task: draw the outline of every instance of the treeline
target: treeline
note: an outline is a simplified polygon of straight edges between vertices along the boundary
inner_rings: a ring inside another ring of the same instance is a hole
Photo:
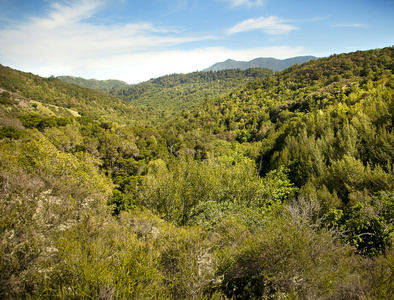
[[[104,118],[39,115],[35,113],[6,113],[18,105],[10,101],[3,105],[0,136],[0,234],[0,294],[2,298],[198,299],[391,299],[394,295],[394,253],[393,246],[394,192],[393,179],[394,137],[393,126],[394,104],[394,48],[381,49],[337,55],[294,67],[272,76],[248,83],[244,88],[204,101],[201,106],[157,128],[125,125]]]
[[[117,88],[126,87],[130,85],[126,83],[126,82],[118,80],[109,79],[107,80],[87,79],[79,77],[69,76],[57,76],[56,78],[62,81],[67,83],[76,85],[94,90],[101,92],[109,93],[112,89]]]

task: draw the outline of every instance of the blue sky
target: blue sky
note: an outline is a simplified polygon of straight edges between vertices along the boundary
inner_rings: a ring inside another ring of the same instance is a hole
[[[46,77],[53,75],[69,75],[100,79],[120,79],[132,84],[167,74],[176,73],[186,73],[204,69],[228,58],[247,61],[259,57],[274,57],[280,59],[303,55],[328,56],[332,54],[387,47],[394,45],[394,0],[317,0],[313,1],[297,0],[99,0],[0,0],[0,64]]]

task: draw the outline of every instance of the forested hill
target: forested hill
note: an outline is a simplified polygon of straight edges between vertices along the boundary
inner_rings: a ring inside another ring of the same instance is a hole
[[[71,108],[81,114],[90,116],[96,118],[119,122],[121,124],[142,124],[147,125],[150,121],[146,119],[148,115],[154,115],[155,113],[144,108],[138,108],[113,96],[71,84],[66,83],[53,77],[47,78],[40,77],[36,75],[19,71],[0,65],[0,88],[28,99],[47,105],[52,105],[64,108]]]
[[[294,66],[273,76],[249,84],[246,88],[208,102],[198,109],[183,115],[182,127],[185,133],[197,137],[199,132],[205,137],[209,135],[231,142],[239,141],[244,148],[258,163],[261,175],[281,167],[287,168],[292,182],[305,191],[313,187],[314,192],[325,187],[337,197],[343,205],[360,201],[358,197],[369,197],[381,190],[393,190],[394,131],[393,123],[394,109],[394,47],[381,49],[330,56],[299,66]],[[203,143],[202,148],[209,149],[209,144]],[[336,203],[322,203],[330,207]],[[180,125],[178,120],[175,124],[179,130]]]
[[[257,58],[250,61],[236,61],[231,59],[225,60],[227,61],[217,63],[206,69],[203,71],[215,71],[229,69],[239,69],[244,70],[248,68],[267,68],[273,70],[274,72],[278,72],[283,70],[295,64],[302,64],[311,60],[317,59],[317,57],[311,56],[300,56],[298,57],[288,58],[283,60],[272,58]]]
[[[111,79],[103,80],[91,79],[87,79],[79,77],[69,76],[58,76],[56,78],[62,81],[70,84],[74,84],[79,86],[92,89],[98,91],[103,92],[107,92],[107,93],[114,88],[128,87],[130,85],[126,83],[126,82],[118,80]]]
[[[251,82],[243,89],[235,90],[224,96],[205,102],[204,105],[194,110],[183,114],[183,122],[187,128],[199,128],[231,141],[235,140],[249,142],[256,142],[266,139],[271,134],[282,127],[286,127],[295,120],[315,114],[320,115],[335,115],[332,124],[341,124],[345,116],[351,117],[350,111],[356,108],[360,109],[365,105],[378,105],[380,97],[375,97],[380,90],[390,94],[392,88],[393,54],[393,47],[388,48],[337,55],[332,56],[292,67],[273,76]],[[364,114],[373,112],[368,110],[358,112]],[[385,97],[385,101],[389,101],[391,97]]]
[[[211,99],[237,88],[251,81],[273,75],[273,71],[262,68],[255,68],[257,69],[239,70],[230,70],[203,72],[196,72],[185,74],[173,74],[149,80],[149,81],[127,87],[115,88],[110,91],[111,94],[134,105],[146,107],[160,113],[162,117],[160,122],[171,119],[179,115],[183,111],[197,107],[208,99]]]
[[[394,299],[394,47],[336,55],[292,67],[274,75],[258,79],[217,97],[207,97],[200,106],[156,127],[135,126],[133,114],[144,113],[113,97],[62,82],[54,78],[47,79],[2,67],[0,77],[0,190],[0,299],[7,299],[348,299]],[[114,120],[130,120],[129,126]]]

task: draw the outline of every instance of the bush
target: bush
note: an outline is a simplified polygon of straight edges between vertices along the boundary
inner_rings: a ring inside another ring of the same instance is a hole
[[[354,282],[353,278],[356,273],[357,261],[350,247],[338,244],[327,232],[315,232],[306,227],[300,227],[281,220],[270,224],[267,228],[245,238],[242,244],[234,254],[222,262],[220,267],[223,277],[222,288],[226,295],[235,299],[271,299],[276,298],[313,299],[329,299],[338,298],[338,293],[343,293],[350,284],[356,284],[355,288],[362,290],[359,283]]]
[[[258,177],[254,162],[249,159],[243,158],[236,162],[220,159],[211,159],[201,162],[183,159],[171,161],[168,168],[160,168],[148,175],[140,187],[140,191],[137,196],[136,203],[145,206],[162,214],[166,220],[182,225],[187,224],[191,217],[197,220],[211,217],[205,216],[196,216],[199,214],[210,213],[202,207],[209,203],[217,203],[218,213],[223,212],[227,214],[241,207],[246,214],[247,208],[259,210],[266,209],[276,202],[283,202],[296,190],[289,181],[283,170],[277,170],[269,173],[265,179]],[[229,205],[234,208],[229,210]],[[247,215],[242,218],[246,219]]]

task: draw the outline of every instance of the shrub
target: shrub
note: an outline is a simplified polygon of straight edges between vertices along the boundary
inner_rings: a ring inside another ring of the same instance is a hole
[[[338,293],[342,293],[345,289],[343,285],[354,284],[361,290],[359,283],[353,281],[353,276],[357,275],[356,270],[357,262],[350,247],[338,244],[328,233],[311,231],[308,227],[300,227],[282,220],[268,225],[265,229],[248,236],[243,240],[242,244],[232,256],[222,262],[221,268],[223,277],[222,288],[226,295],[235,299],[287,298],[306,299],[331,299],[336,298]]]

